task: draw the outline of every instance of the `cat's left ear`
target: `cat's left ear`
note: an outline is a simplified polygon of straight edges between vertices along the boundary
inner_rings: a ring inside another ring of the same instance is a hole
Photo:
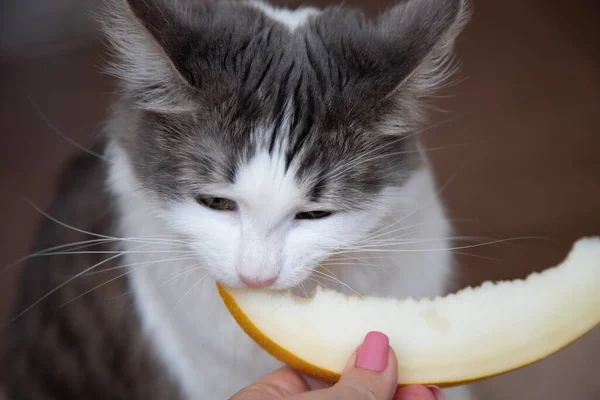
[[[385,60],[382,66],[388,68],[387,77],[392,85],[392,89],[402,87],[416,91],[416,96],[425,95],[439,86],[452,72],[452,57],[456,40],[471,15],[471,8],[467,0],[405,0],[378,18],[376,22],[380,37],[379,44]]]
[[[470,15],[470,9],[466,0],[404,0],[374,20],[367,22],[361,14],[352,15],[332,9],[322,17],[328,23],[316,25],[315,33],[333,57],[340,70],[334,74],[340,87],[348,89],[349,93],[347,97],[360,104],[370,103],[385,98],[401,90],[404,99],[422,96],[438,86],[448,74],[455,41]]]

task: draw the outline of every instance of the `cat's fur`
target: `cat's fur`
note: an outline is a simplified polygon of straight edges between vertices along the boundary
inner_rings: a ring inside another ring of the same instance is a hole
[[[67,171],[66,180],[51,214],[64,224],[119,240],[100,242],[92,249],[122,254],[90,253],[32,259],[23,275],[16,318],[10,325],[5,362],[9,362],[9,395],[14,399],[110,398],[115,399],[223,399],[279,365],[241,332],[224,307],[215,289],[215,279],[232,286],[243,286],[242,276],[254,281],[275,280],[271,287],[310,289],[311,274],[325,285],[366,294],[417,296],[442,294],[451,271],[450,231],[427,160],[421,152],[417,133],[423,122],[420,101],[448,75],[453,44],[468,15],[466,0],[407,0],[371,22],[358,12],[344,8],[280,10],[260,2],[208,1],[113,0],[105,22],[117,56],[112,70],[123,88],[96,149],[103,161],[84,154]],[[37,249],[89,239],[91,235],[48,222],[42,229]],[[236,211],[215,211],[196,203],[202,195],[230,198],[238,204]],[[298,212],[334,211],[330,217],[316,220],[294,219]],[[461,389],[448,396],[466,400],[469,394]],[[58,286],[55,291],[32,308],[27,307]],[[322,277],[335,276],[342,284]]]

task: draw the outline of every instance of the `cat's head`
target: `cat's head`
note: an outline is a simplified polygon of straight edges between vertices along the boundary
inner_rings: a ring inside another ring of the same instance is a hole
[[[258,2],[228,1],[203,1],[115,0],[105,28],[118,54],[112,71],[119,77],[123,95],[116,112],[127,123],[113,135],[125,152],[136,179],[160,215],[176,233],[186,238],[215,279],[232,286],[272,284],[273,289],[293,286],[304,280],[315,266],[335,250],[360,243],[405,194],[402,185],[421,164],[415,135],[422,121],[419,102],[446,77],[454,41],[467,18],[466,0],[406,0],[372,21],[358,11],[335,7],[323,10],[307,9],[294,12],[277,10]]]

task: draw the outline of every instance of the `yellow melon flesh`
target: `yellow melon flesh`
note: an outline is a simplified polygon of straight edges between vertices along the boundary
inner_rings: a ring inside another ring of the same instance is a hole
[[[319,287],[309,299],[296,298],[291,293],[252,289],[231,289],[219,285],[219,292],[230,312],[245,332],[277,359],[312,376],[334,382],[338,379],[347,361],[368,331],[377,330],[386,333],[398,357],[399,371],[399,385],[416,384],[433,384],[445,387],[479,380],[513,370],[543,359],[574,341],[600,323],[600,238],[584,238],[577,242],[564,262],[539,274],[532,274],[527,279],[484,284],[476,288],[468,288],[442,298],[428,299],[403,299],[349,296]]]

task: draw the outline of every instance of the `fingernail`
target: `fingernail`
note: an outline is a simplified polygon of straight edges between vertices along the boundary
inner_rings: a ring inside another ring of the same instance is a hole
[[[377,372],[382,372],[386,369],[388,364],[389,344],[389,338],[384,334],[380,332],[369,332],[366,336],[358,351],[356,362],[357,367]]]
[[[439,387],[435,386],[427,386],[427,389],[429,389],[435,397],[436,400],[445,400],[445,396],[441,389]]]

